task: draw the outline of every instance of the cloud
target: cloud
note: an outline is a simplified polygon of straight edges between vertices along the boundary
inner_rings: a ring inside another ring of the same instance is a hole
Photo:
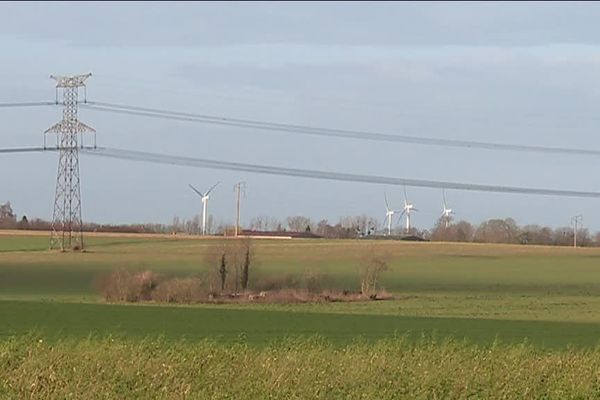
[[[463,45],[493,45],[504,46],[567,43],[600,44],[600,28],[597,24],[600,14],[600,3],[456,3],[373,3],[257,3],[249,2],[227,3],[147,2],[117,3],[100,2],[96,3],[1,3],[0,8],[0,33],[37,40],[53,40],[66,41],[75,46],[142,47],[176,46],[181,47],[290,43],[302,44],[418,46]]]

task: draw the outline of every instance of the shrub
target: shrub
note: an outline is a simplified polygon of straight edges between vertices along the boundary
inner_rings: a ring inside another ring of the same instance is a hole
[[[333,284],[333,281],[330,276],[317,272],[313,270],[307,270],[304,275],[304,279],[303,286],[309,293],[318,294],[322,293],[327,288],[331,288]]]
[[[159,280],[159,276],[155,273],[151,271],[147,271],[135,273],[123,269],[119,269],[101,278],[97,284],[105,300],[109,302],[129,302],[146,301],[151,299],[151,293],[153,289],[157,287]]]
[[[190,277],[188,278],[175,278],[161,282],[151,294],[152,301],[162,302],[179,303],[195,303],[208,300],[208,291],[200,278]]]
[[[269,276],[259,280],[258,279],[259,283],[255,285],[255,290],[260,291],[272,291],[286,289],[295,289],[300,287],[301,283],[297,276],[291,274],[287,274],[282,276]]]

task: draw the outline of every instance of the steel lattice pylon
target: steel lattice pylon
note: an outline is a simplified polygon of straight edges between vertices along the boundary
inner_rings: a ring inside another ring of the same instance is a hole
[[[80,87],[85,88],[85,81],[91,74],[71,76],[50,76],[57,82],[56,86],[57,104],[59,89],[63,91],[63,119],[44,132],[44,138],[47,133],[57,133],[57,147],[59,151],[59,157],[53,217],[50,249],[71,250],[82,250],[84,245],[83,240],[79,167],[79,145],[83,145],[83,132],[95,132],[95,130],[79,121],[77,117],[78,111],[78,96]],[[78,133],[82,139],[78,142]],[[43,146],[46,147],[46,139]]]

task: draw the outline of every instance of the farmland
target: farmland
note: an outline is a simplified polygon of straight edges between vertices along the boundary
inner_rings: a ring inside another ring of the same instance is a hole
[[[183,276],[205,273],[209,268],[204,253],[218,241],[185,238],[91,237],[87,253],[81,254],[46,252],[47,236],[13,236],[0,236],[0,312],[5,320],[13,321],[0,328],[0,334],[22,333],[30,329],[41,329],[51,336],[57,332],[69,335],[68,326],[61,326],[61,320],[71,318],[71,324],[90,319],[88,324],[72,331],[84,336],[98,332],[128,335],[127,325],[107,323],[112,316],[133,323],[138,317],[146,333],[155,335],[207,337],[250,330],[261,340],[251,321],[314,318],[314,323],[298,323],[305,329],[296,332],[290,320],[284,324],[273,323],[277,328],[260,323],[270,335],[318,334],[323,323],[318,320],[340,321],[340,332],[344,332],[348,341],[354,335],[381,337],[398,332],[450,333],[478,341],[491,341],[498,335],[515,340],[526,337],[541,344],[595,344],[600,325],[600,269],[598,265],[600,250],[496,245],[383,242],[378,249],[390,253],[391,268],[382,279],[383,286],[396,297],[390,301],[347,303],[269,305],[261,304],[176,306],[154,305],[107,305],[93,286],[98,277],[117,268],[154,271],[167,275]],[[357,290],[359,286],[357,258],[372,244],[359,241],[324,241],[316,240],[278,241],[263,240],[255,242],[256,264],[253,268],[251,281],[274,276],[318,271],[330,287]],[[162,316],[159,324],[143,320],[145,313]],[[169,324],[169,318],[176,322],[179,315],[185,321],[200,320],[198,324]],[[213,332],[200,321],[217,317]],[[45,324],[41,323],[46,315],[55,315]],[[234,321],[247,320],[237,324],[229,323],[228,315]],[[537,324],[548,324],[542,330]]]
[[[281,389],[273,398],[300,398],[303,385],[326,371],[337,371],[316,386],[314,398],[344,398],[354,393],[403,393],[409,398],[435,392],[440,396],[465,397],[469,392],[484,397],[524,393],[528,384],[533,395],[560,398],[579,394],[589,398],[596,388],[597,346],[600,335],[600,249],[470,244],[414,243],[387,241],[378,243],[377,250],[390,254],[390,270],[383,275],[382,284],[394,300],[339,303],[255,304],[107,304],[95,289],[97,278],[118,268],[138,271],[151,270],[167,276],[201,276],[211,269],[205,254],[224,239],[201,240],[187,237],[89,236],[87,252],[80,254],[47,252],[48,236],[0,234],[0,354],[21,369],[0,371],[0,379],[14,385],[0,387],[0,395],[22,397],[34,377],[49,379],[51,370],[62,384],[36,393],[41,397],[67,397],[61,389],[76,393],[90,383],[73,384],[68,378],[66,360],[75,357],[98,360],[94,367],[83,361],[73,368],[101,369],[105,380],[97,381],[98,396],[110,392],[132,397],[148,395],[143,382],[154,374],[174,374],[188,362],[197,363],[202,354],[213,354],[206,364],[224,374],[217,378],[199,363],[197,370],[157,383],[164,398],[183,398],[186,391],[200,397],[262,398],[270,386]],[[254,242],[255,262],[252,268],[251,283],[268,277],[319,272],[331,288],[357,290],[360,286],[357,260],[373,246],[366,241],[346,240],[258,240]],[[264,366],[244,373],[237,385],[220,392],[200,384],[211,378],[215,385],[227,376],[226,365],[221,356],[242,365],[252,360]],[[146,378],[119,387],[133,372],[132,365],[145,359],[139,355],[150,350],[156,360],[138,371]],[[499,370],[510,364],[523,379],[509,389]],[[354,362],[367,364],[353,384],[341,378]],[[377,381],[373,374],[402,375],[402,380]],[[567,383],[578,371],[590,371],[582,381]],[[437,376],[439,380],[417,380],[418,371]],[[460,370],[457,376],[442,378],[444,368]],[[428,354],[412,372],[408,371],[419,355]],[[481,369],[482,376],[470,376],[468,368]],[[557,385],[547,386],[539,381],[551,377]],[[561,370],[551,366],[557,361],[569,366]],[[170,371],[153,370],[159,365],[169,365]],[[310,360],[322,357],[322,369]],[[293,368],[300,368],[305,374],[294,377]],[[112,361],[121,366],[109,372]],[[540,368],[542,372],[528,373],[531,368]],[[278,379],[273,368],[282,371]]]

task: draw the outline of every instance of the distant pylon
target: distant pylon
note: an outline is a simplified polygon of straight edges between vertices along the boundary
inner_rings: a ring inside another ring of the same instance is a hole
[[[62,88],[63,96],[63,119],[44,132],[44,147],[46,147],[46,133],[57,133],[57,149],[59,149],[59,157],[50,248],[64,251],[73,250],[82,250],[84,246],[83,240],[78,149],[80,144],[83,148],[83,132],[95,132],[94,129],[79,121],[77,117],[78,109],[78,93],[80,87],[85,88],[85,81],[91,74],[70,76],[49,76],[56,81],[56,101],[58,105],[58,91]],[[82,140],[78,144],[78,133]]]

